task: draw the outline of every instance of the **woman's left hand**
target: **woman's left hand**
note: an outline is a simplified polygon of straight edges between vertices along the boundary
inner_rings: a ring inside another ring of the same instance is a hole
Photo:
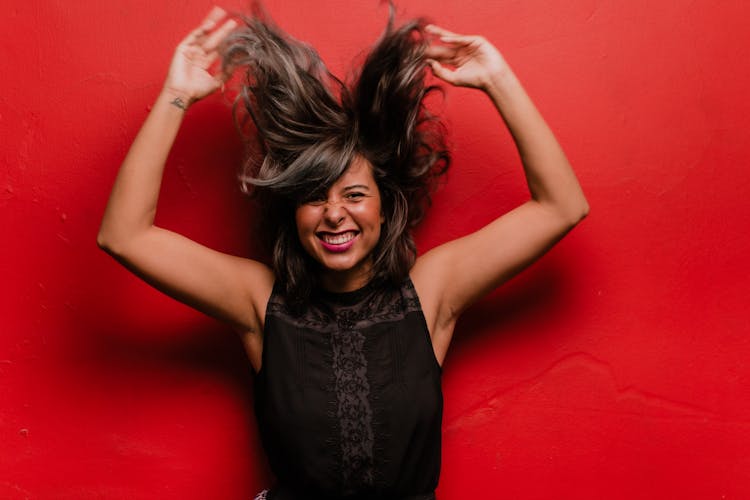
[[[428,46],[425,55],[434,75],[452,85],[478,88],[486,91],[491,83],[493,78],[509,70],[507,63],[495,47],[483,37],[457,34],[434,25],[427,25],[424,30],[430,34],[436,35],[442,44],[433,43]],[[445,65],[454,66],[454,70],[448,69]]]

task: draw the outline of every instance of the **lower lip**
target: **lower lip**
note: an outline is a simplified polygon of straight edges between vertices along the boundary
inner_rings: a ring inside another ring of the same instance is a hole
[[[326,250],[331,252],[338,253],[344,252],[351,248],[358,236],[356,236],[348,241],[344,243],[340,244],[332,244],[328,243],[321,239],[319,239],[322,245]]]

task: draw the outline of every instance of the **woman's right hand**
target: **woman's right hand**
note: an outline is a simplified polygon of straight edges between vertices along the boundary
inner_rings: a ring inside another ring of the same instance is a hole
[[[209,70],[218,56],[218,47],[223,40],[237,25],[236,21],[229,19],[219,26],[219,22],[227,15],[225,11],[219,7],[214,7],[202,23],[185,38],[178,46],[173,57],[164,86],[165,91],[180,99],[183,106],[187,107],[192,103],[210,94],[219,88],[223,82],[222,74],[212,75]]]

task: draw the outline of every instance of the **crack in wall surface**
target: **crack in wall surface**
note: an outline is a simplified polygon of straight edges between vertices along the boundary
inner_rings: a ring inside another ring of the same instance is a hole
[[[579,352],[562,357],[537,375],[499,390],[463,411],[457,416],[445,422],[444,429],[449,430],[461,426],[464,421],[474,416],[505,413],[516,407],[551,409],[561,411],[627,415],[653,419],[694,419],[715,421],[725,423],[750,424],[744,420],[724,418],[714,412],[694,404],[676,400],[628,385],[619,387],[614,371],[608,363],[584,352]],[[562,385],[570,390],[561,395],[558,390]]]

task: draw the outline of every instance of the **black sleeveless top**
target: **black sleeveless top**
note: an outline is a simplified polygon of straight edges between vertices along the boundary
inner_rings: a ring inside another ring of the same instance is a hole
[[[279,484],[270,491],[268,499],[431,499],[438,484],[440,465],[442,404],[441,369],[434,355],[426,323],[412,281],[407,278],[400,287],[368,285],[354,292],[338,293],[319,291],[300,315],[292,314],[276,284],[268,304],[264,330],[262,366],[255,379],[255,409],[263,445]]]

